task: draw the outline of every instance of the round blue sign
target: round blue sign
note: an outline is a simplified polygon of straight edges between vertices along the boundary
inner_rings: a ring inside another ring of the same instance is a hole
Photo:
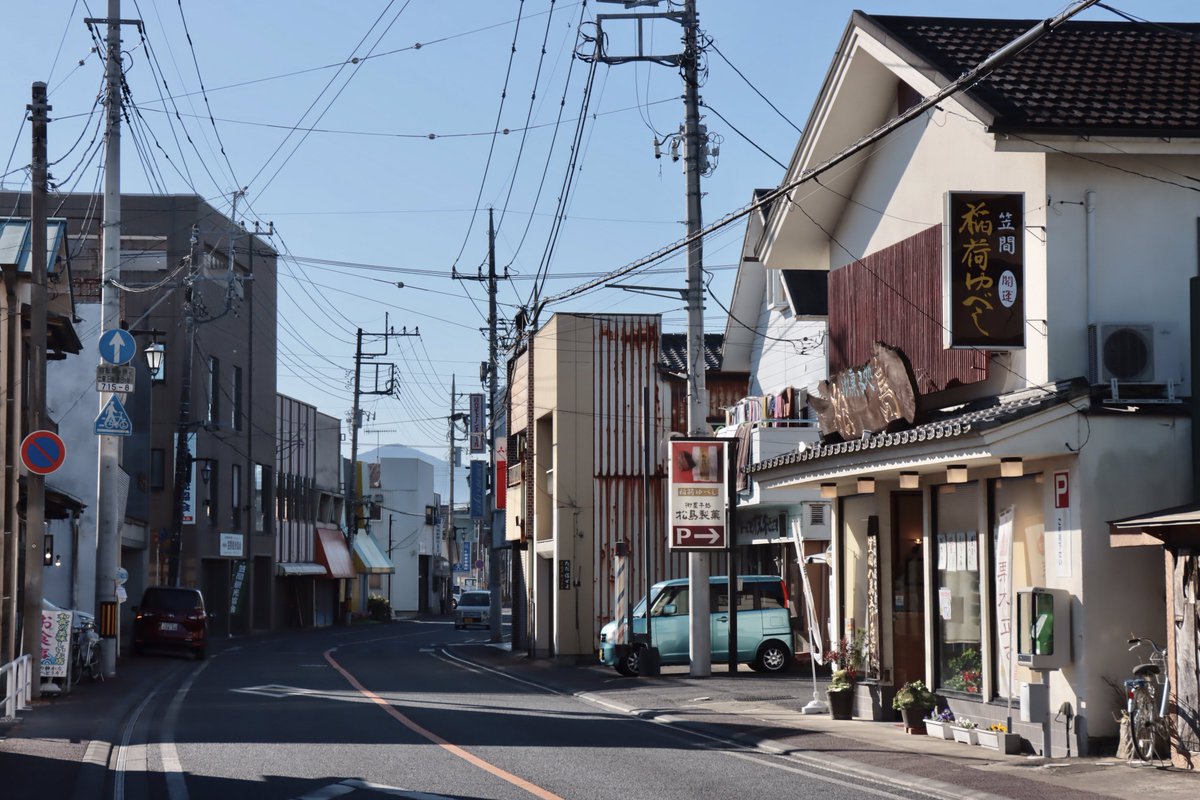
[[[39,475],[49,475],[61,467],[65,460],[66,448],[61,438],[52,431],[44,430],[39,430],[31,433],[23,439],[20,450],[22,463],[29,472]]]

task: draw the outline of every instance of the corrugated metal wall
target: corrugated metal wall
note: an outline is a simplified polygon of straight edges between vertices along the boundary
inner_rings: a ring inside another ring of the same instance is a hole
[[[666,548],[664,525],[666,513],[664,503],[665,461],[658,445],[666,435],[665,418],[669,412],[670,388],[657,377],[661,336],[660,321],[657,316],[630,316],[596,318],[594,342],[595,390],[593,409],[594,451],[594,510],[593,639],[596,646],[600,627],[615,615],[615,543],[628,537],[633,547],[633,596],[636,601],[644,592],[645,575],[643,531],[646,517],[642,486],[644,438],[642,431],[642,387],[651,386],[653,467],[650,486],[652,553],[652,575],[655,580],[686,575],[686,555],[670,555]]]
[[[901,349],[911,362],[919,393],[928,394],[956,384],[968,384],[987,379],[989,352],[980,350],[952,350],[944,348],[942,266],[942,225],[936,225],[909,238],[844,267],[833,270],[829,277],[829,369],[831,374],[866,363],[871,358],[873,342],[880,341]]]

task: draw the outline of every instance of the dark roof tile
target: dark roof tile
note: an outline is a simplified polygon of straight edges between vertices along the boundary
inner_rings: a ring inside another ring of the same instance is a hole
[[[1011,131],[1168,136],[1200,136],[1200,24],[1072,21],[1046,36],[969,91],[968,96],[996,115],[990,126],[997,132]],[[860,19],[873,23],[941,73],[945,83],[957,78],[1002,46],[1034,27],[1040,21],[861,15]]]

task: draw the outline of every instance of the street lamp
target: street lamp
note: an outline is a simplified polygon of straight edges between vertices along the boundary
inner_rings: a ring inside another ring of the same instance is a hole
[[[151,379],[156,380],[160,373],[163,364],[165,353],[165,346],[161,343],[153,342],[144,349],[144,354]]]

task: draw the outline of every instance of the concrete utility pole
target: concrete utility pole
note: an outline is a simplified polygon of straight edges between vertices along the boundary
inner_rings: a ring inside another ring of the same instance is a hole
[[[448,546],[447,553],[454,555],[457,536],[457,532],[454,521],[455,470],[457,465],[456,452],[456,425],[461,416],[456,410],[456,375],[452,374],[452,379],[450,395],[449,436],[449,453],[448,457],[449,479],[447,514],[449,527]],[[453,583],[454,562],[451,560],[449,584]],[[452,589],[447,588],[448,598],[452,598]]]
[[[353,553],[354,538],[360,525],[360,510],[362,498],[358,495],[357,482],[358,470],[357,466],[359,430],[362,426],[360,400],[361,395],[387,395],[395,392],[395,374],[394,365],[390,365],[389,376],[382,389],[379,385],[378,367],[375,372],[374,389],[367,391],[361,389],[362,360],[388,355],[388,343],[391,337],[420,336],[418,327],[411,333],[404,329],[397,334],[388,324],[385,316],[385,331],[380,333],[365,333],[361,328],[357,329],[354,380],[354,392],[350,423],[351,429],[351,474],[345,489],[346,520],[347,526],[346,537],[348,549]],[[363,336],[384,338],[384,350],[380,353],[363,353]],[[349,623],[349,608],[344,622]]]
[[[703,305],[703,251],[700,233],[702,226],[700,177],[707,167],[707,139],[700,124],[698,82],[699,47],[698,42],[698,19],[695,0],[684,0],[683,11],[658,14],[620,14],[599,16],[600,32],[597,38],[597,59],[608,64],[647,61],[680,67],[684,81],[685,120],[681,135],[685,168],[688,251],[687,283],[684,293],[688,314],[687,357],[687,384],[688,436],[708,436]],[[710,555],[705,552],[689,552],[690,637],[690,675],[702,678],[711,674],[711,639],[709,603]],[[683,28],[683,50],[682,54],[665,56],[643,52],[641,32],[645,19],[673,20]],[[606,20],[633,20],[638,28],[637,42],[639,50],[636,54],[612,56],[602,53],[605,43],[603,24]],[[622,2],[627,7],[659,4],[659,0],[602,0],[606,2]],[[655,142],[656,148],[674,136]]]
[[[120,19],[120,0],[108,0],[106,19],[85,19],[86,24],[106,23],[106,128],[105,177],[102,233],[101,332],[118,329],[120,321],[120,298],[114,282],[119,280],[121,215],[120,176],[121,54],[120,28],[123,23],[140,25],[140,21]],[[97,499],[97,608],[101,637],[101,669],[106,676],[114,677],[119,643],[118,584],[117,572],[120,565],[120,529],[122,510],[118,488],[121,436],[99,435]],[[100,392],[98,409],[103,412],[111,396],[109,392]]]
[[[192,511],[194,516],[199,502],[191,490],[194,461],[189,444],[191,422],[191,384],[193,373],[193,356],[196,325],[194,315],[193,299],[194,283],[198,267],[197,258],[199,235],[198,227],[193,226],[190,239],[187,276],[184,282],[183,316],[184,320],[184,342],[180,370],[180,390],[179,413],[176,430],[172,511],[168,561],[168,585],[181,586],[182,535],[185,489],[189,491]]]
[[[46,207],[47,175],[47,119],[46,83],[37,82],[32,85],[32,101],[29,106],[32,134],[31,187],[30,320],[30,337],[27,397],[28,421],[25,433],[46,428],[47,270],[47,216]],[[41,658],[41,615],[43,592],[45,513],[45,477],[29,472],[26,476],[26,496],[24,566],[23,651]],[[32,681],[32,697],[40,697],[40,680]]]
[[[489,208],[488,251],[489,340],[488,381],[488,439],[490,492],[486,494],[484,525],[488,541],[488,566],[490,601],[489,606],[490,642],[502,642],[501,622],[501,575],[500,550],[495,539],[495,525],[496,493],[499,489],[496,478],[496,451],[495,446],[497,387],[497,294],[493,209]]]

